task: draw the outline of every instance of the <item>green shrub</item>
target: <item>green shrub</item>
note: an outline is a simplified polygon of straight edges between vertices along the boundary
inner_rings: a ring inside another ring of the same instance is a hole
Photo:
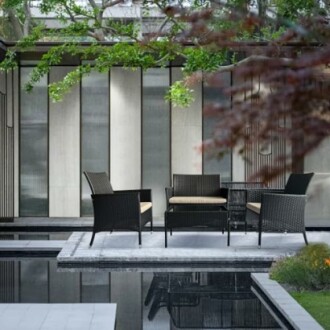
[[[330,247],[326,244],[319,243],[309,245],[303,248],[294,256],[284,258],[273,264],[270,270],[270,278],[275,280],[281,283],[285,283],[293,286],[298,290],[323,290],[330,289]]]

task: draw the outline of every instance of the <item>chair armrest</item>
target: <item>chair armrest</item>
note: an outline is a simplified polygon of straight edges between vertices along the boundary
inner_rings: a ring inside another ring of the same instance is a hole
[[[265,193],[262,195],[260,215],[261,224],[265,230],[273,229],[272,230],[288,231],[288,232],[297,230],[297,228],[305,228],[304,219],[305,207],[307,199],[307,195],[301,195],[269,193]]]
[[[166,207],[168,211],[170,207],[169,203],[169,199],[172,197],[173,197],[174,192],[174,188],[172,187],[165,187],[165,191],[166,203]]]
[[[140,202],[152,202],[152,190],[150,189],[134,189],[132,190],[118,190],[114,191],[114,194],[133,193],[138,193],[140,197]]]
[[[284,190],[283,189],[269,188],[251,188],[247,189],[247,194],[246,199],[247,197],[247,202],[256,202],[261,203],[262,197],[263,194],[267,193],[280,194],[284,192]]]
[[[92,198],[94,210],[94,215],[95,219],[105,219],[103,218],[111,219],[111,221],[115,221],[115,219],[121,219],[125,218],[130,219],[137,219],[140,214],[140,200],[138,192],[120,192],[122,193],[106,194],[102,194],[92,195]]]

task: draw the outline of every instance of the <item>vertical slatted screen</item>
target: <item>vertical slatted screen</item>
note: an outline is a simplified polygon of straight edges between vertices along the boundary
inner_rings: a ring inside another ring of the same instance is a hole
[[[0,92],[0,221],[13,221],[14,213],[14,146],[13,135],[12,118],[8,118],[11,114],[9,115],[7,111],[6,100],[6,95]]]
[[[288,154],[289,150],[288,150],[284,132],[284,130],[282,135],[281,130],[280,130],[277,132],[271,132],[271,138],[269,144],[263,144],[259,141],[255,140],[252,145],[247,145],[245,149],[244,159],[246,159],[245,164],[245,181],[249,181],[249,178],[252,177],[262,169],[262,168],[267,167],[270,171],[274,168],[285,168],[285,160],[280,160],[279,156]],[[268,183],[270,187],[277,188],[284,188],[286,181],[286,176],[284,172]],[[248,135],[252,135],[260,130],[260,123],[249,123],[246,127],[246,132]],[[260,89],[260,81],[259,77],[253,77],[250,82],[251,88],[250,94],[256,95],[255,88]],[[255,96],[251,102],[257,103],[260,100]],[[278,122],[280,128],[282,123]]]

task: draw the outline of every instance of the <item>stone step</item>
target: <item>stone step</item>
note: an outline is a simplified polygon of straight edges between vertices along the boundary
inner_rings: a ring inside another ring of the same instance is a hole
[[[116,304],[106,303],[58,304],[59,303],[49,304],[40,304],[36,303],[30,304],[21,303],[17,304],[9,303],[11,304],[0,304],[1,330],[25,330],[29,329],[50,330],[79,329],[80,330],[110,330],[115,329],[116,308]]]

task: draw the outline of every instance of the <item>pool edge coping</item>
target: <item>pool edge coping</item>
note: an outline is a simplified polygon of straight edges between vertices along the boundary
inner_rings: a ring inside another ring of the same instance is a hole
[[[267,297],[274,305],[286,319],[294,329],[301,330],[325,330],[303,307],[276,281],[270,279],[268,273],[251,273],[252,280],[253,280]]]

